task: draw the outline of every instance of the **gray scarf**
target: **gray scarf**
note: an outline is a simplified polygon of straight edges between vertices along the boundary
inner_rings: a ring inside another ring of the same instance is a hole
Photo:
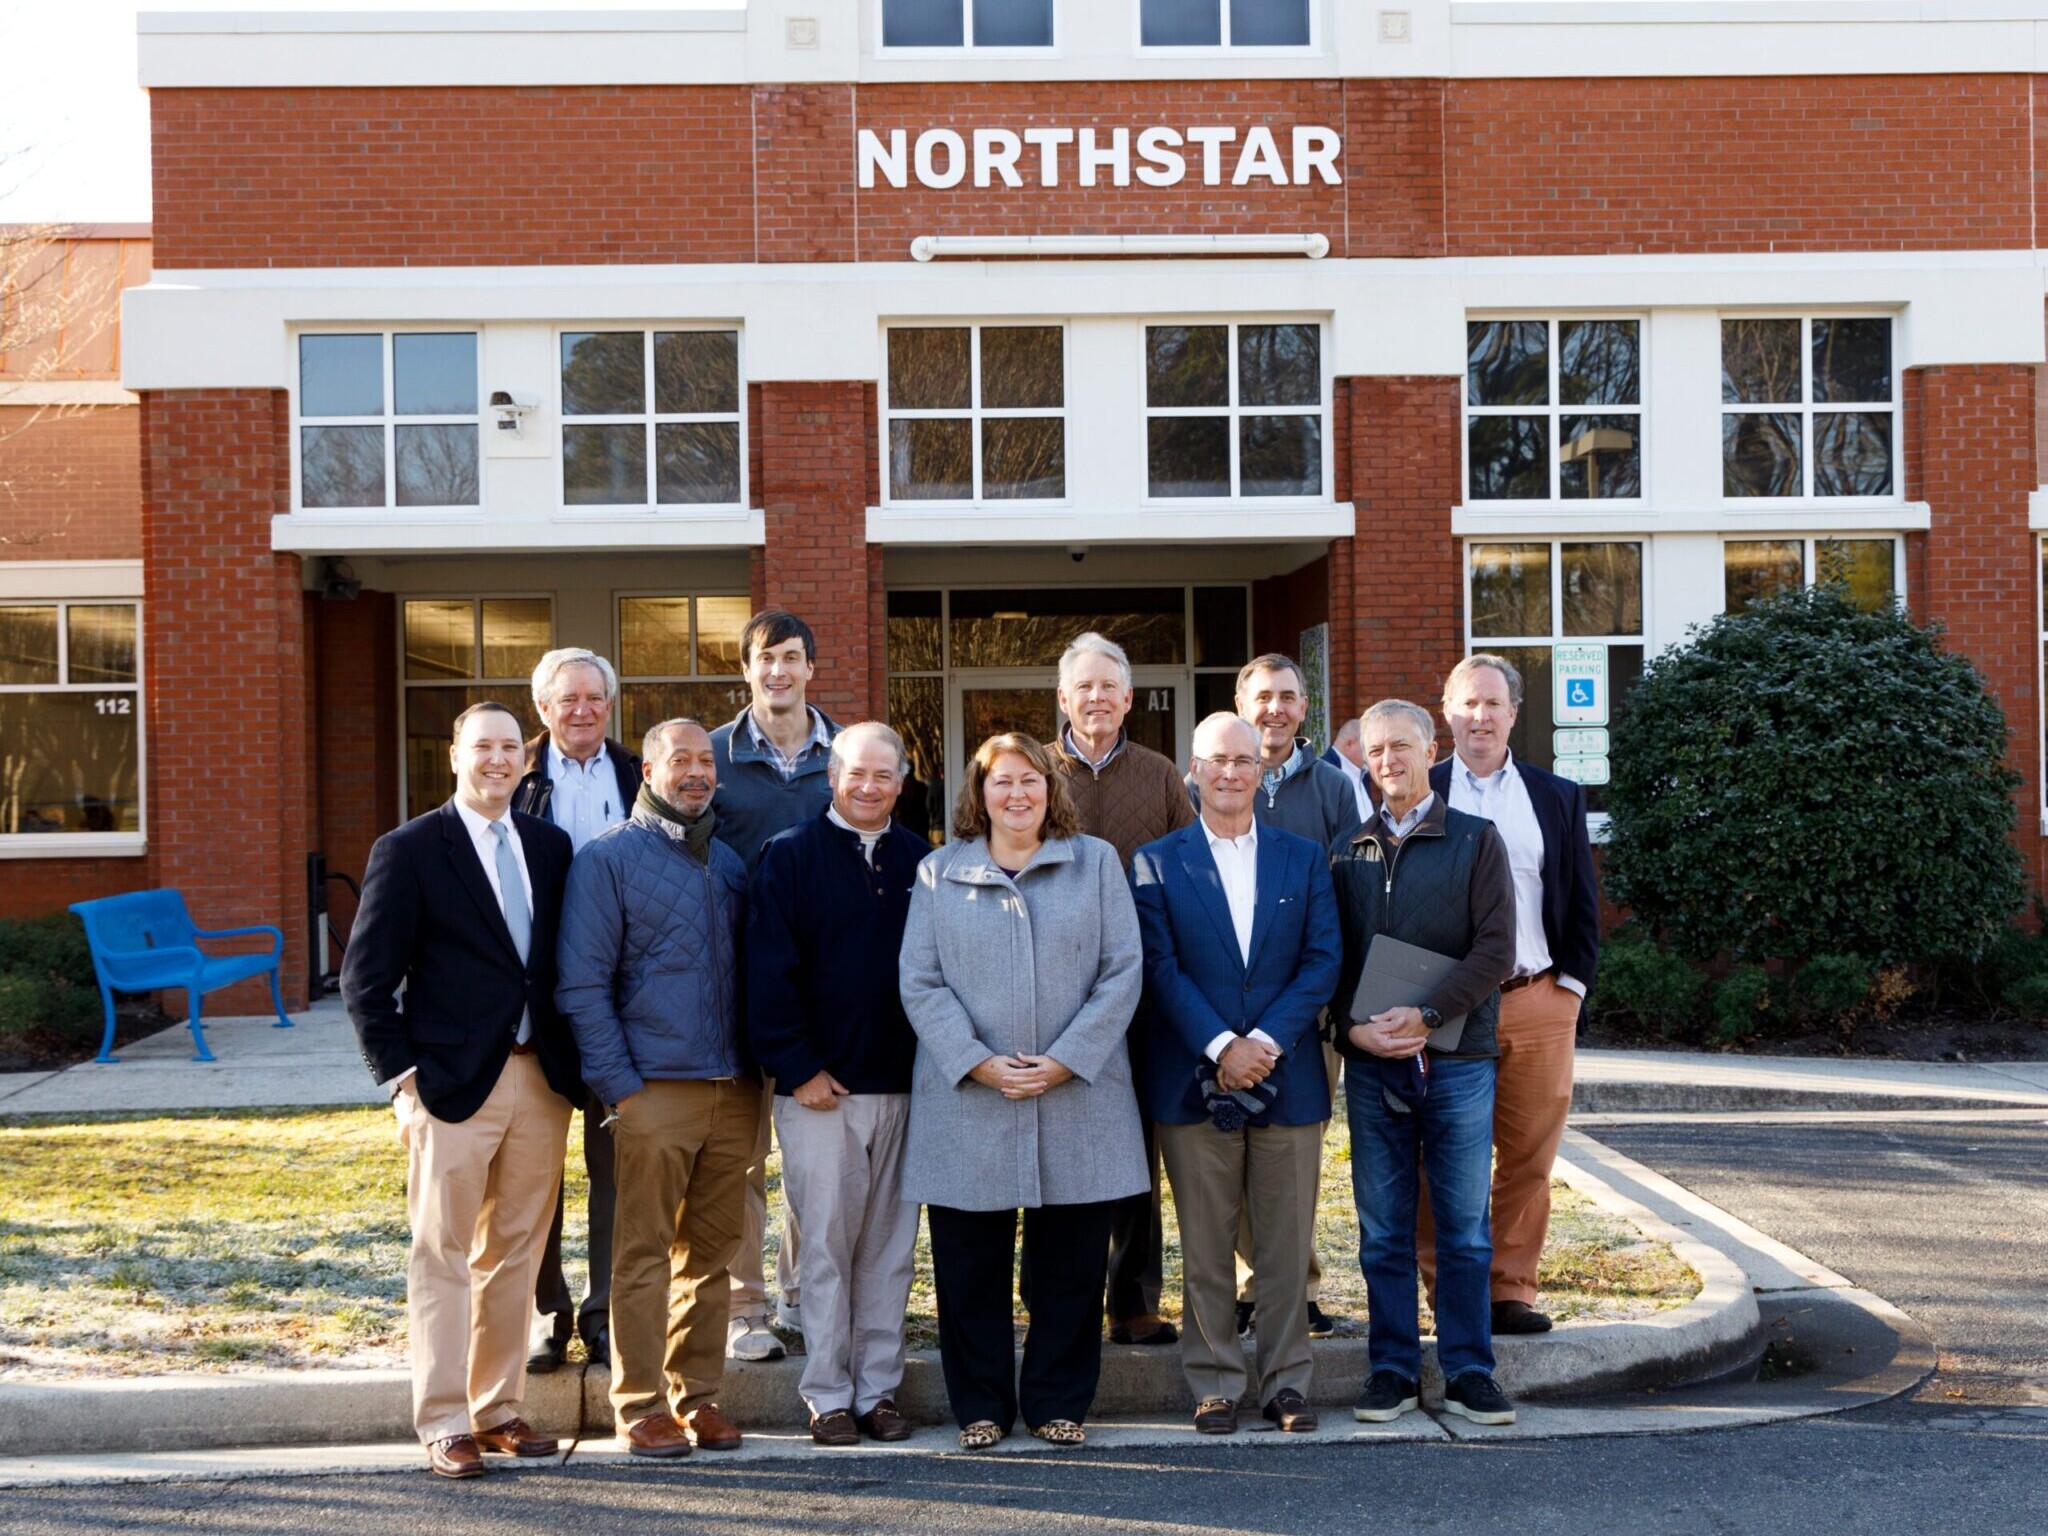
[[[690,818],[654,793],[650,784],[643,782],[634,809],[633,820],[661,831],[681,844],[699,863],[708,865],[709,848],[715,829],[715,813],[709,806],[696,818]]]

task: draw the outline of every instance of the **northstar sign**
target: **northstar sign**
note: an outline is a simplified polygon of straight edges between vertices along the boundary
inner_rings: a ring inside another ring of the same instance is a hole
[[[905,129],[860,129],[857,138],[858,185],[873,189],[878,176],[892,188],[906,188],[912,175],[924,188],[949,189],[969,180],[976,187],[1027,185],[1023,166],[1034,166],[1039,187],[1058,187],[1069,174],[1078,185],[1127,187],[1135,181],[1150,187],[1174,187],[1195,171],[1206,186],[1246,186],[1256,182],[1279,186],[1340,185],[1341,135],[1326,126],[1294,125],[1287,155],[1272,129],[1261,124],[1243,132],[1232,126],[1119,128],[1032,127],[1018,131],[996,128],[924,130],[912,144]]]

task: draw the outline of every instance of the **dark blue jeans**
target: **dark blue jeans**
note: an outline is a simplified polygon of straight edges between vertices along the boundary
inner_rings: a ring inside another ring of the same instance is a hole
[[[1419,1161],[1428,1174],[1437,1241],[1437,1334],[1440,1365],[1446,1382],[1473,1371],[1492,1372],[1489,1278],[1492,1254],[1489,1215],[1495,1063],[1491,1058],[1430,1058],[1427,1095],[1411,1114],[1396,1114],[1386,1104],[1373,1071],[1346,1071],[1354,1196],[1361,1228],[1360,1263],[1368,1289],[1369,1366],[1420,1380],[1420,1352],[1416,1224]]]

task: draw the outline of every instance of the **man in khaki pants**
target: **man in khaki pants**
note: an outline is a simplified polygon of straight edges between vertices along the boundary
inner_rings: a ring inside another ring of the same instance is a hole
[[[629,820],[592,838],[576,856],[564,901],[557,1001],[581,1048],[585,1082],[611,1113],[616,1179],[610,1330],[615,1365],[610,1394],[618,1437],[630,1454],[660,1458],[738,1448],[742,1437],[714,1402],[723,1371],[730,1292],[725,1270],[741,1240],[747,1173],[760,1122],[761,1085],[742,1048],[740,968],[747,876],[739,857],[713,835],[718,821],[711,807],[717,772],[711,738],[693,719],[655,725],[642,742],[644,781]]]
[[[521,1417],[533,1289],[562,1174],[571,1095],[580,1093],[577,1052],[553,1004],[558,919],[572,848],[567,833],[508,808],[525,760],[519,719],[500,703],[478,703],[455,718],[451,759],[458,787],[451,801],[379,839],[371,854],[342,975],[344,997],[373,1078],[393,1091],[400,1138],[409,1153],[408,1212],[412,1233],[407,1279],[415,1426],[437,1475],[466,1479],[484,1473],[483,1450],[531,1458],[555,1453],[556,1440],[535,1434]]]

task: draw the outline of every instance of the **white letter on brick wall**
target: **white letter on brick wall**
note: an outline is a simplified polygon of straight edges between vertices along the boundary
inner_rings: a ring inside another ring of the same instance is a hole
[[[1026,142],[1038,148],[1040,155],[1040,185],[1044,187],[1056,187],[1059,183],[1058,146],[1074,142],[1074,130],[1066,128],[1028,128],[1021,135]]]
[[[1022,149],[1022,141],[1016,133],[1005,129],[975,129],[972,134],[973,154],[973,184],[977,187],[990,187],[993,175],[999,174],[1006,186],[1016,188],[1023,187],[1023,181],[1016,168],[1016,163]]]
[[[1148,164],[1139,164],[1136,174],[1139,180],[1148,186],[1165,187],[1179,183],[1186,176],[1186,162],[1177,150],[1184,141],[1180,133],[1170,128],[1155,127],[1142,130],[1137,139],[1138,156]]]
[[[965,143],[959,133],[948,129],[932,129],[921,134],[916,142],[914,160],[917,177],[923,185],[937,189],[949,189],[959,184],[967,174],[969,157]],[[937,169],[937,151],[940,147],[946,151],[946,168],[942,171]]]
[[[1307,185],[1311,169],[1328,185],[1340,185],[1343,177],[1337,167],[1342,146],[1340,137],[1336,130],[1327,127],[1297,126],[1293,129],[1293,180],[1296,185]]]
[[[879,136],[873,130],[862,128],[858,135],[858,183],[861,188],[872,188],[875,184],[875,174],[878,167],[892,187],[901,189],[907,186],[906,163],[906,131],[901,129],[890,130],[889,145],[885,148]]]
[[[1287,172],[1272,131],[1264,126],[1256,126],[1249,130],[1232,178],[1233,186],[1245,186],[1256,176],[1263,176],[1279,186],[1289,185]]]
[[[1079,132],[1078,159],[1080,183],[1085,186],[1096,186],[1098,169],[1107,167],[1111,172],[1111,185],[1126,188],[1130,183],[1130,134],[1128,128],[1118,127],[1110,131],[1110,145],[1105,149],[1097,147],[1095,128],[1082,128]]]
[[[1205,185],[1216,186],[1222,183],[1220,152],[1222,146],[1235,141],[1238,131],[1232,127],[1195,127],[1188,130],[1186,137],[1190,143],[1200,145],[1203,152],[1203,180]]]

